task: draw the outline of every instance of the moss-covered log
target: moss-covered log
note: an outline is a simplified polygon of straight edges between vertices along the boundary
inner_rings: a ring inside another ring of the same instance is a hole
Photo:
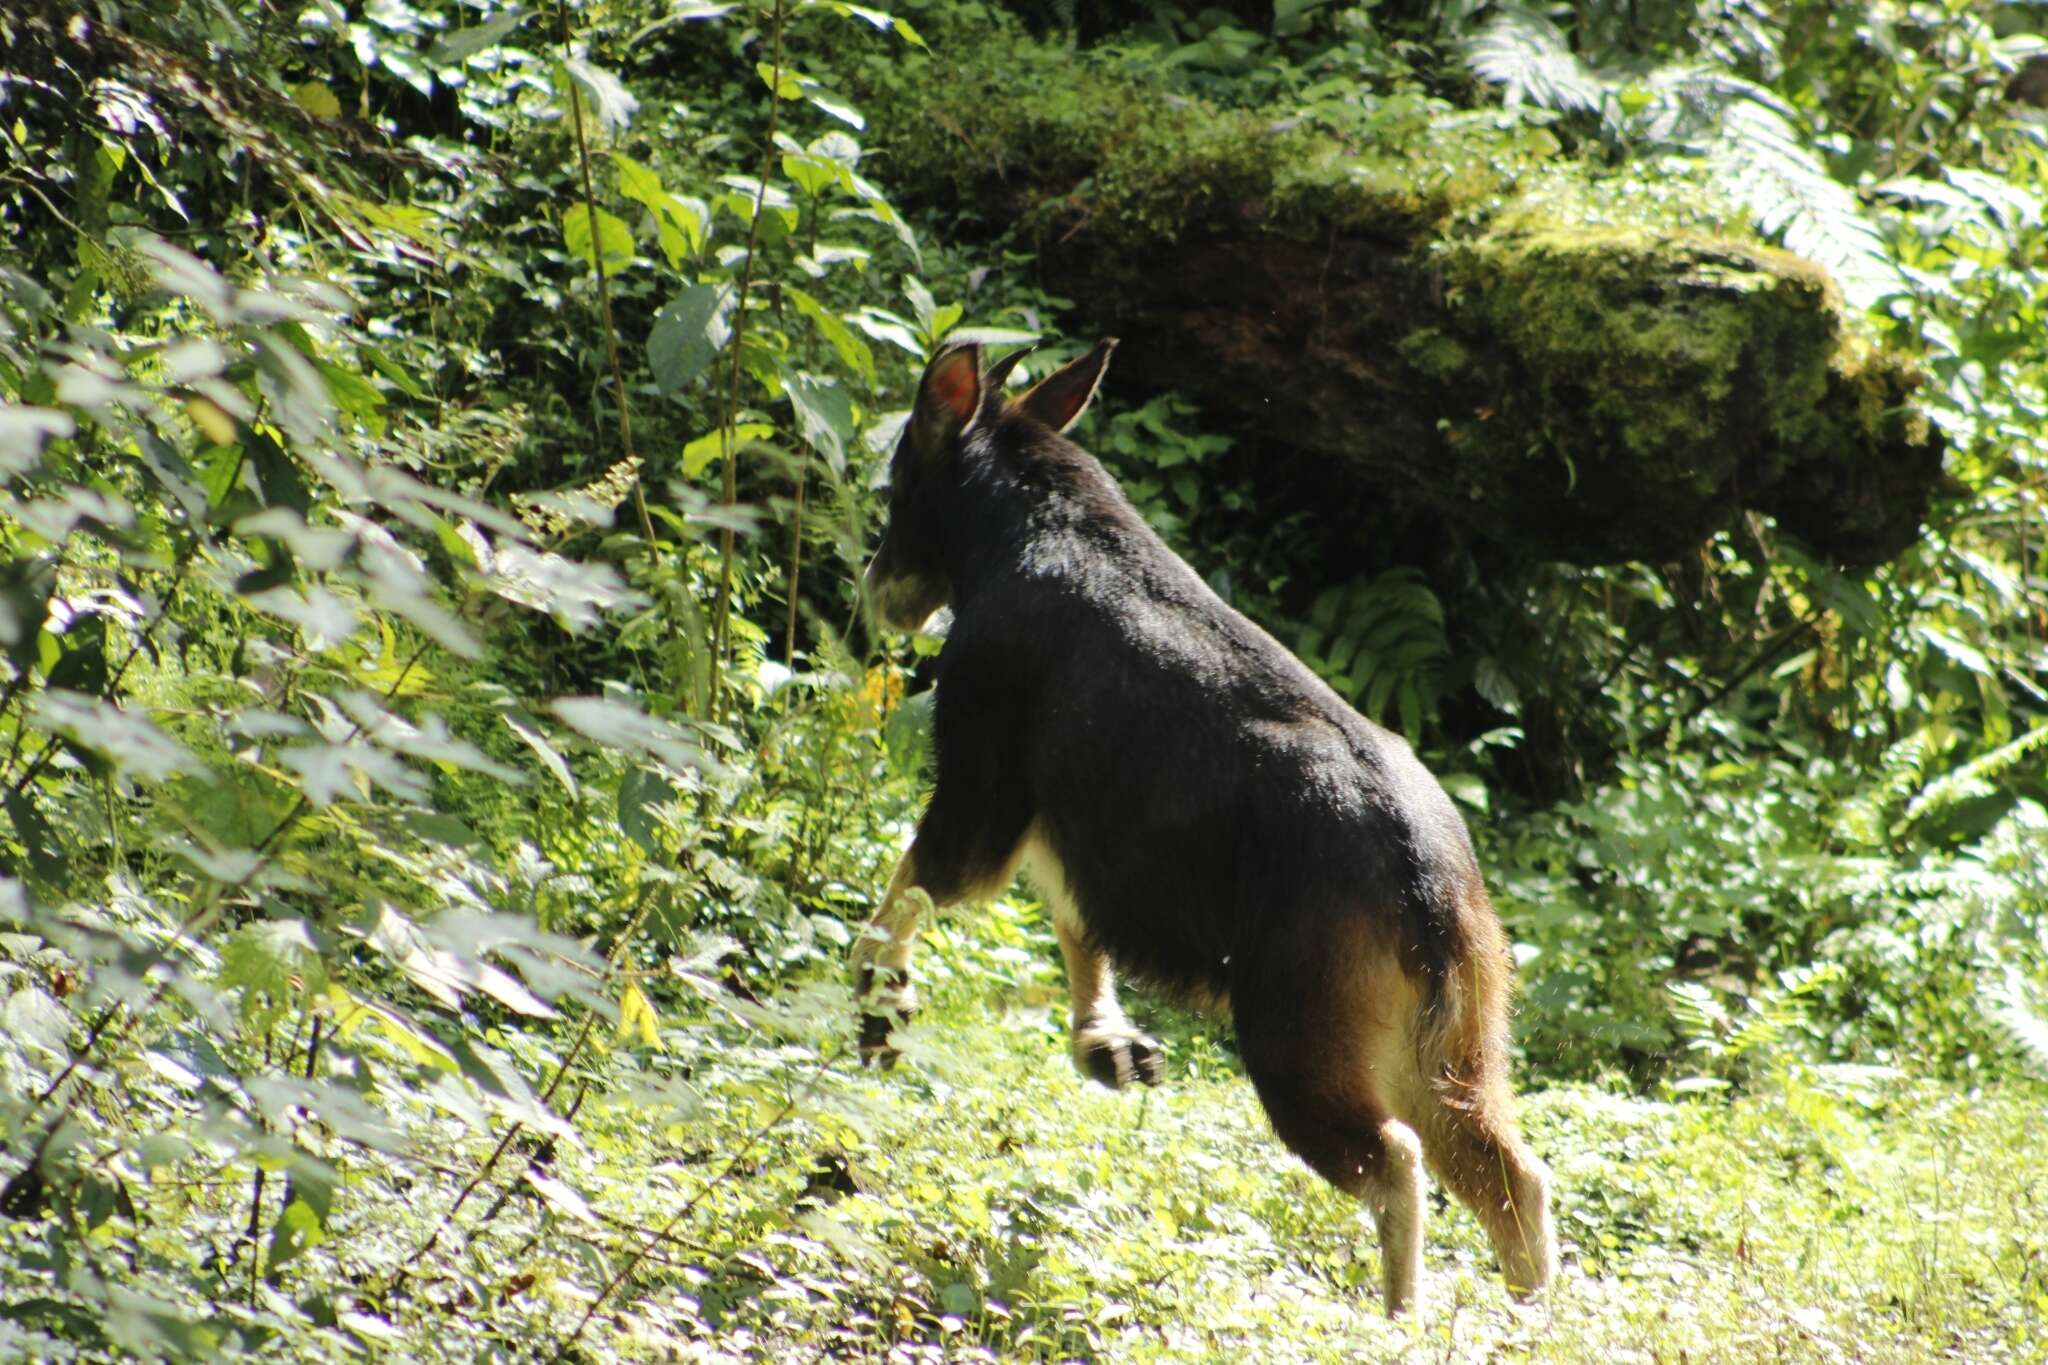
[[[1769,514],[1824,555],[1851,565],[1883,561],[1912,540],[1941,469],[1941,439],[1909,405],[1917,377],[1909,364],[1854,334],[1823,271],[1732,229],[1681,228],[1590,189],[1581,169],[1558,166],[1549,134],[1435,106],[1415,95],[1344,105],[1314,128],[1255,110],[1221,110],[1134,85],[1088,58],[1004,34],[989,42],[956,35],[915,90],[893,79],[867,92],[895,184],[932,203],[965,206],[994,236],[1021,225],[1038,254],[1050,289],[1074,300],[1078,325],[1121,336],[1120,373],[1189,394],[1222,420],[1300,458],[1331,464],[1404,523],[1427,517],[1460,538],[1583,563],[1679,557],[1746,508]]]

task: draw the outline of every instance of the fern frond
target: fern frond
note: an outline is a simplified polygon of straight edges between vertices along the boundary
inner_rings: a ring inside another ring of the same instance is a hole
[[[2048,745],[2048,724],[2043,724],[2000,747],[1986,753],[1928,784],[1909,802],[1903,818],[1910,823],[1974,797],[1996,794],[1995,780],[2015,767],[2029,755]]]
[[[1830,176],[1817,154],[1801,142],[1798,132],[1767,91],[1752,86],[1749,98],[1732,101],[1725,109],[1718,134],[1708,149],[1707,164],[1719,183],[1750,211],[1760,232],[1781,239],[1787,248],[1828,268],[1853,306],[1867,309],[1887,294],[1905,290],[1905,283],[1888,254],[1885,243],[1854,192]]]
[[[2003,979],[1986,984],[1980,991],[1980,1000],[1990,1021],[2013,1046],[2031,1073],[2048,1080],[2048,1002],[2041,999],[2041,992],[2009,969]]]
[[[1503,103],[1511,109],[1525,103],[1560,112],[1597,110],[1606,96],[1605,82],[1569,48],[1563,33],[1545,16],[1520,4],[1499,4],[1490,21],[1464,45],[1467,66],[1484,81],[1504,86]]]

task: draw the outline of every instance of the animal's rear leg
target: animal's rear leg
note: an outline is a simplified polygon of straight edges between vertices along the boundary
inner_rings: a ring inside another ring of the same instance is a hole
[[[1489,1235],[1511,1294],[1526,1299],[1548,1287],[1556,1273],[1558,1256],[1549,1204],[1549,1175],[1543,1164],[1529,1152],[1518,1134],[1505,1086],[1497,1082],[1470,1089],[1447,1083],[1436,1090],[1433,1110],[1419,1125],[1429,1165],[1452,1192],[1475,1211]]]
[[[1289,1011],[1281,1017],[1248,1015],[1245,1000],[1237,1000],[1240,1045],[1246,1067],[1278,1137],[1325,1180],[1364,1202],[1375,1218],[1381,1248],[1385,1310],[1390,1316],[1419,1311],[1425,1211],[1424,1156],[1417,1133],[1388,1110],[1370,1088],[1371,1071],[1361,1035],[1334,1031],[1312,1011]]]
[[[1075,926],[1056,920],[1055,928],[1068,973],[1072,1004],[1070,1044],[1076,1068],[1085,1076],[1113,1089],[1121,1089],[1137,1082],[1156,1086],[1163,1078],[1162,1050],[1157,1040],[1141,1032],[1126,1019],[1117,1000],[1111,966],[1106,956],[1089,948]]]
[[[1034,888],[1047,903],[1067,971],[1071,998],[1070,1046],[1074,1064],[1081,1074],[1115,1090],[1136,1083],[1158,1085],[1163,1077],[1163,1050],[1158,1041],[1137,1029],[1125,1016],[1117,996],[1112,965],[1108,957],[1088,944],[1076,902],[1055,854],[1041,838],[1031,838],[1025,845],[1024,866]]]

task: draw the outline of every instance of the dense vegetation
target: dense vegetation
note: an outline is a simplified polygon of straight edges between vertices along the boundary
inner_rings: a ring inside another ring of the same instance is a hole
[[[0,1354],[9,1357],[1190,1359],[1468,1356],[2038,1360],[2048,1349],[2048,1178],[2037,1168],[2048,1072],[2048,597],[2040,566],[2048,429],[2038,12],[1985,0],[1226,4],[619,0],[30,4],[0,15]],[[1596,425],[1659,478],[1708,421],[1791,441],[1904,431],[1945,461],[1882,554],[1831,554],[1821,499],[1777,518],[1709,480],[1682,551],[1646,561],[1563,552],[1513,514],[1463,529],[1416,498],[1337,490],[1291,440],[1312,421],[1248,419],[1241,374],[1155,355],[1118,375],[1081,435],[1209,581],[1420,750],[1466,810],[1523,970],[1517,1038],[1531,1141],[1555,1166],[1567,1278],[1544,1309],[1510,1309],[1462,1212],[1434,1223],[1429,1317],[1405,1328],[1376,1318],[1370,1236],[1265,1134],[1220,1022],[1157,1005],[1169,1086],[1134,1097],[1087,1089],[1066,1064],[1055,953],[1029,888],[931,934],[903,1068],[861,1070],[842,960],[918,810],[934,639],[872,636],[852,591],[878,522],[877,475],[922,358],[949,336],[1072,355],[1125,305],[1089,263],[1134,250],[1165,272],[1251,184],[1272,241],[1331,218],[1398,232],[1405,263],[1467,303],[1455,333],[1388,335],[1407,374],[1443,378],[1503,331],[1601,381],[1484,417],[1487,456],[1550,470],[1566,511]],[[1700,383],[1644,371],[1687,337],[1612,320],[1627,281],[1514,293],[1518,260],[1589,229],[1609,268],[1712,275],[1717,337],[1776,327],[1771,280],[1807,280],[1827,359],[1803,372],[1863,404],[1819,436],[1700,340]]]

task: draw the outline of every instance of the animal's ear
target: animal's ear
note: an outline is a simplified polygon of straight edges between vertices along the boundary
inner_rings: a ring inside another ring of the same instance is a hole
[[[905,439],[920,460],[937,457],[971,426],[982,403],[981,347],[974,342],[943,349],[928,365],[920,381],[916,401]]]
[[[1065,432],[1079,419],[1098,388],[1117,340],[1106,337],[1085,355],[1049,375],[1017,400],[1016,406],[1055,432]]]
[[[989,402],[1000,402],[1004,386],[1013,370],[1030,352],[1031,348],[1027,347],[1012,352],[994,363],[983,378],[983,387]]]

